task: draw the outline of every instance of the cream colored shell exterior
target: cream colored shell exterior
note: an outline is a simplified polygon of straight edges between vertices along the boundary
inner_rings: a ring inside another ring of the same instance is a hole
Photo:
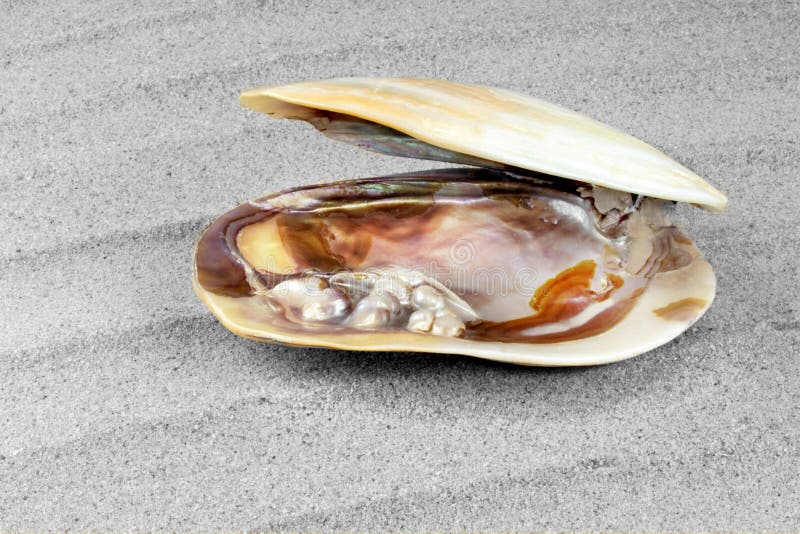
[[[240,101],[246,107],[282,118],[309,119],[316,109],[347,114],[392,128],[425,142],[448,150],[505,164],[641,195],[695,204],[715,212],[722,212],[728,203],[725,195],[688,169],[653,147],[631,136],[578,113],[508,90],[437,80],[405,78],[342,78],[252,90],[241,94]]]

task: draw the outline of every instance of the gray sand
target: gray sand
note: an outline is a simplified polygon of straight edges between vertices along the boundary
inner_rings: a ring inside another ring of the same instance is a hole
[[[800,4],[793,2],[651,2],[586,2],[544,6],[409,2],[247,2],[240,5],[142,2],[116,10],[104,2],[0,3],[0,225],[6,230],[0,248],[0,528],[549,529],[785,529],[800,527],[800,422],[797,169],[800,158]],[[303,124],[274,121],[239,108],[236,97],[242,88],[345,75],[414,75],[498,85],[534,95],[591,115],[661,147],[730,194],[731,207],[722,217],[681,205],[676,214],[718,271],[720,292],[712,309],[686,335],[648,354],[620,364],[577,370],[527,369],[464,358],[406,354],[362,354],[270,346],[237,338],[221,327],[196,299],[190,287],[190,253],[198,231],[216,215],[251,197],[296,185],[428,168],[430,164],[384,157],[328,141]]]

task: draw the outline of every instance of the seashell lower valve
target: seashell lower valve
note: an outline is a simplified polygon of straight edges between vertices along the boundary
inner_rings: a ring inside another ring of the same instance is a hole
[[[453,353],[530,365],[589,365],[621,360],[657,347],[682,333],[708,309],[716,293],[714,272],[687,235],[669,221],[664,209],[669,200],[686,200],[720,212],[727,199],[703,180],[648,145],[575,113],[505,91],[438,81],[353,79],[326,81],[244,93],[242,103],[275,116],[306,120],[331,137],[380,152],[484,167],[445,169],[311,186],[277,193],[246,203],[215,220],[202,234],[195,249],[194,287],[198,295],[227,328],[242,336],[263,341],[354,350]],[[559,147],[560,154],[539,154],[536,147]],[[647,175],[647,161],[652,162],[652,176]]]

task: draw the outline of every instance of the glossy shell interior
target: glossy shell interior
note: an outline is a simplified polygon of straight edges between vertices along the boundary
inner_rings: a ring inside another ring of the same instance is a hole
[[[332,137],[382,152],[412,157],[434,159],[494,168],[510,167],[535,171],[649,197],[692,203],[716,212],[722,212],[727,204],[726,196],[693,172],[655,148],[627,134],[580,114],[543,101],[507,90],[439,80],[404,78],[343,78],[299,83],[271,88],[255,89],[241,94],[240,101],[244,106],[276,117],[306,120]],[[385,127],[370,130],[370,124]]]
[[[660,202],[651,201],[608,227],[590,198],[583,198],[575,183],[541,176],[539,180],[483,169],[450,169],[321,185],[287,191],[249,202],[220,217],[205,230],[196,247],[194,286],[198,295],[228,329],[251,339],[353,350],[453,353],[529,365],[591,365],[624,359],[657,347],[682,333],[707,310],[715,294],[715,274],[689,238],[662,216]],[[414,309],[408,302],[381,324],[353,321],[363,302],[337,280],[382,276],[387,272],[418,275],[435,295],[448,295],[458,310],[447,316],[449,329],[410,332]],[[342,307],[318,320],[299,319],[290,300],[276,291],[304,278],[320,284],[297,298],[317,300],[332,297]]]

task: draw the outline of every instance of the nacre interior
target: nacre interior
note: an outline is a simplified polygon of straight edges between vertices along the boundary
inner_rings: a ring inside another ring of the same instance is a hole
[[[661,216],[660,200],[629,213],[614,212],[610,219],[578,192],[577,183],[540,176],[521,177],[486,169],[447,169],[299,188],[248,202],[220,217],[203,233],[196,247],[196,281],[199,291],[218,301],[217,314],[235,315],[251,326],[244,336],[307,344],[322,333],[327,338],[372,332],[385,336],[443,336],[471,341],[544,344],[592,337],[612,329],[630,312],[655,275],[685,268],[698,254],[690,239]],[[697,298],[698,302],[666,302],[660,313],[691,322],[709,303]]]

